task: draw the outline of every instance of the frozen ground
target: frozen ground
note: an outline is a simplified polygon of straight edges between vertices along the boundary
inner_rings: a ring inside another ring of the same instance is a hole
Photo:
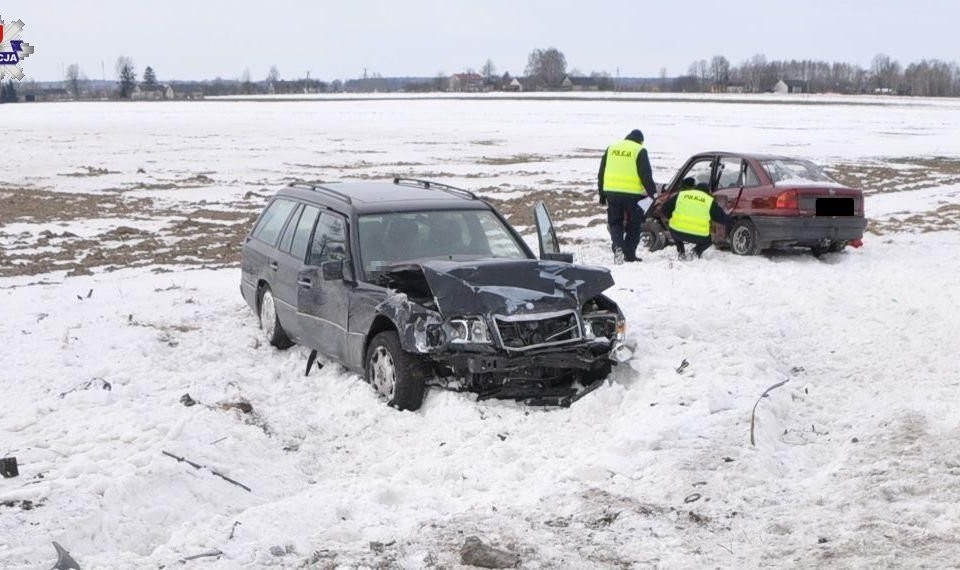
[[[0,568],[51,567],[56,539],[86,568],[178,567],[182,558],[218,550],[223,554],[186,563],[209,568],[311,567],[450,568],[459,565],[459,548],[470,534],[520,555],[524,568],[699,567],[955,567],[960,544],[960,423],[954,410],[960,394],[960,295],[955,268],[960,261],[959,102],[884,99],[802,102],[770,98],[761,104],[739,101],[421,100],[0,105],[7,141],[16,141],[16,165],[0,174],[0,454],[18,456],[21,476],[0,481]],[[605,263],[604,231],[591,189],[601,148],[634,127],[645,129],[658,180],[665,181],[689,154],[709,147],[789,153],[812,158],[864,183],[873,230],[864,248],[821,259],[791,253],[745,258],[711,250],[701,262],[679,262],[668,251],[645,255],[643,264],[615,267],[613,296],[626,311],[636,356],[615,371],[609,383],[567,410],[529,409],[510,402],[476,402],[468,395],[432,391],[418,413],[399,413],[384,406],[360,379],[331,365],[304,378],[305,350],[278,352],[259,340],[255,318],[239,297],[235,247],[270,188],[292,179],[384,178],[396,174],[433,178],[480,190],[528,226],[531,196],[545,197],[560,214],[578,258]],[[750,412],[765,389],[786,380],[756,407],[755,446],[750,443]],[[163,450],[209,467],[198,471],[163,454]],[[211,469],[250,487],[251,493],[216,476]],[[200,404],[183,406],[184,393]]]

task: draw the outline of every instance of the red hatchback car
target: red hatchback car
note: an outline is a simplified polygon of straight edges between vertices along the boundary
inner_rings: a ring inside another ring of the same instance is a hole
[[[709,193],[735,220],[728,236],[725,226],[712,224],[711,232],[714,243],[721,247],[728,247],[738,255],[754,255],[767,248],[810,247],[815,255],[840,251],[848,245],[859,247],[866,224],[862,191],[844,186],[830,179],[820,167],[807,160],[781,156],[724,152],[706,152],[692,156],[660,193],[646,219],[640,243],[654,252],[671,242],[666,219],[660,213],[660,207],[672,194],[693,186]]]

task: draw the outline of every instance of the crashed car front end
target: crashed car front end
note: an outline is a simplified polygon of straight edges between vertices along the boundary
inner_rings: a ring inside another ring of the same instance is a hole
[[[601,384],[621,350],[626,324],[616,303],[600,293],[614,284],[607,269],[536,260],[493,260],[469,264],[432,261],[395,268],[385,277],[394,294],[383,303],[380,309],[398,323],[405,350],[421,354],[432,364],[436,374],[434,383],[452,389],[477,392],[481,398],[512,398],[532,404],[568,405]]]

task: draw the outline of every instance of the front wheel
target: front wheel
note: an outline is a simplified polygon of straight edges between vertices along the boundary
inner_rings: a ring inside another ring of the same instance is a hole
[[[651,252],[654,252],[664,248],[666,244],[666,239],[661,225],[656,221],[647,221],[643,224],[640,236],[639,243],[641,247],[646,249]]]
[[[415,411],[421,407],[426,385],[426,369],[416,357],[402,350],[397,332],[392,330],[379,333],[372,340],[367,350],[365,360],[365,377],[378,393],[386,399],[388,404],[400,410]]]
[[[756,255],[760,250],[758,235],[754,225],[751,221],[743,219],[736,222],[733,227],[730,234],[730,247],[734,254],[741,255]]]
[[[260,295],[259,310],[260,327],[264,332],[265,336],[270,345],[282,350],[290,347],[294,344],[289,338],[282,326],[277,315],[276,308],[276,302],[269,287],[264,285]]]

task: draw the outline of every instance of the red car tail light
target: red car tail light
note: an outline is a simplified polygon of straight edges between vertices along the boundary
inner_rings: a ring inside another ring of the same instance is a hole
[[[787,190],[779,194],[776,199],[776,209],[786,209],[799,210],[799,204],[796,190]]]

